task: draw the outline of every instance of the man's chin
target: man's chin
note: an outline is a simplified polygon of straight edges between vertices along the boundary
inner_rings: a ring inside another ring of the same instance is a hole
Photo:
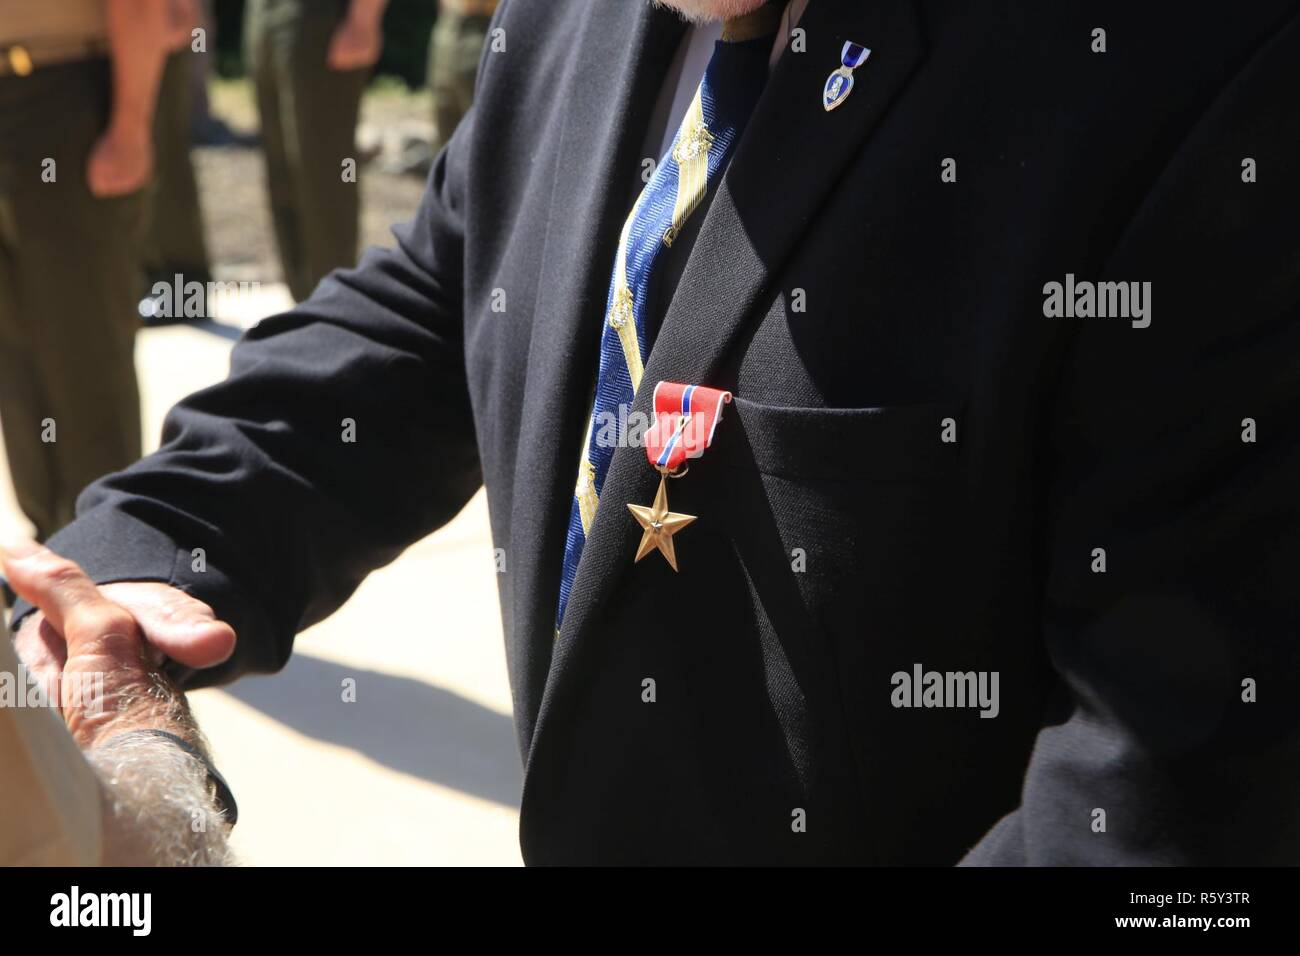
[[[655,5],[673,10],[686,20],[693,23],[706,23],[741,16],[752,12],[762,6],[765,0],[651,0]]]

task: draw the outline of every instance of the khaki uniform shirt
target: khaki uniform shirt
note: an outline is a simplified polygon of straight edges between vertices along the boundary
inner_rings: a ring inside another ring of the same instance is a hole
[[[106,35],[105,0],[0,0],[0,44],[23,43],[36,47],[45,42],[89,41],[103,39]]]
[[[101,858],[101,793],[98,779],[68,732],[56,708],[27,706],[27,681],[8,637],[0,635],[0,720],[0,865],[97,865]]]

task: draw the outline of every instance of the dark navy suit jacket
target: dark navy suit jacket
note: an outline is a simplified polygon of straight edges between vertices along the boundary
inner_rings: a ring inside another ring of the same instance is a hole
[[[806,48],[779,61],[668,300],[644,378],[725,386],[735,393],[711,449],[673,489],[673,508],[701,517],[678,536],[679,575],[656,557],[632,564],[640,530],[623,504],[651,500],[657,479],[637,447],[616,453],[558,642],[553,627],[564,538],[617,234],[639,181],[647,122],[683,26],[643,0],[506,0],[497,17],[507,50],[483,55],[475,107],[435,165],[423,203],[392,250],[368,252],[357,269],[332,274],[305,304],[260,324],[235,349],[230,379],[190,397],[169,414],[163,449],[84,493],[78,519],[51,542],[101,580],[167,580],[207,600],[240,631],[235,659],[211,672],[177,675],[192,686],[283,666],[297,631],[338,608],[366,574],[451,517],[486,483],[495,545],[508,556],[499,589],[525,783],[520,831],[528,862],[731,863],[1030,864],[1300,862],[1300,759],[1297,748],[1300,533],[1300,109],[1300,21],[1294,0],[1176,4],[813,0],[801,24]],[[1150,321],[1045,316],[1045,284],[1073,281],[1151,282]],[[897,707],[895,673],[998,672],[997,717],[970,707]],[[846,104],[826,113],[819,95],[846,39],[873,49]],[[433,582],[409,611],[427,629],[456,597]],[[358,442],[340,442],[342,419],[356,420]],[[191,550],[202,547],[209,570],[191,571]]]

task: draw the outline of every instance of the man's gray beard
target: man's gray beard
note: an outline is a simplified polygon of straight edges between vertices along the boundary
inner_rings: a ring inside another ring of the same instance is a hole
[[[209,792],[206,769],[194,758],[164,738],[127,733],[89,751],[85,755],[98,774],[104,789],[104,859],[107,864],[121,866],[221,866],[235,863],[227,842],[227,831]]]
[[[702,24],[740,16],[752,12],[762,6],[765,0],[650,0],[655,6],[674,10],[682,19],[695,24]]]

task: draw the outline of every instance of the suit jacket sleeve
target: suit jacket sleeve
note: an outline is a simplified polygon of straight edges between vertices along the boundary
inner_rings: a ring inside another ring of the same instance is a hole
[[[1001,821],[967,856],[966,864],[1294,864],[1300,857],[1300,644],[1300,249],[1293,220],[1300,198],[1291,150],[1300,140],[1300,120],[1284,99],[1300,80],[1300,23],[1294,21],[1265,45],[1204,113],[1136,211],[1110,259],[1104,279],[1152,282],[1151,325],[1141,329],[1122,319],[1078,318],[1050,421],[1053,472],[1047,508],[1048,568],[1043,627],[1050,658],[1063,683],[1060,706],[1038,734],[1017,810]],[[1247,158],[1256,163],[1257,182],[1242,181]]]
[[[48,542],[54,550],[79,562],[98,583],[129,580],[165,581],[199,597],[235,626],[240,640],[233,660],[214,670],[174,674],[184,685],[197,686],[226,681],[245,671],[271,671],[285,664],[296,632],[329,614],[347,598],[369,571],[394,559],[403,548],[454,516],[482,483],[465,373],[462,331],[465,148],[474,119],[472,111],[436,162],[415,221],[395,229],[396,248],[367,251],[357,268],[329,274],[307,301],[285,314],[264,320],[235,346],[228,379],[182,400],[166,417],[162,447],[124,471],[95,482],[79,498],[77,519]],[[355,441],[344,440],[350,422]]]

